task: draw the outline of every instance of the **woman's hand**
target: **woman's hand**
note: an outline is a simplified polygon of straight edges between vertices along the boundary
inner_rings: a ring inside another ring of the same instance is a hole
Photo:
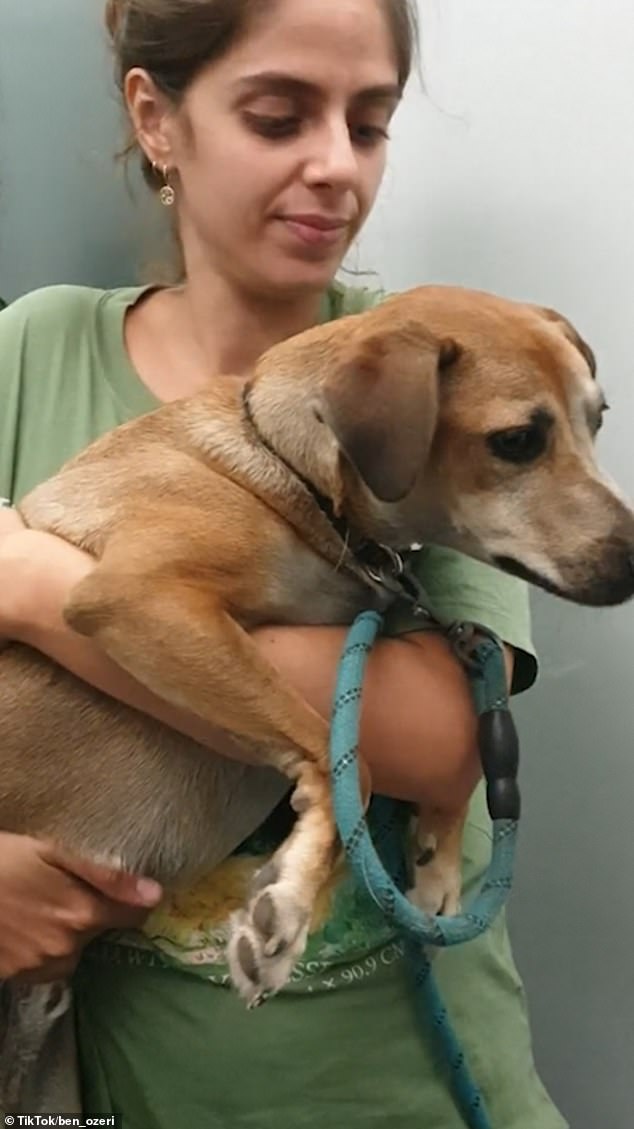
[[[86,943],[99,933],[108,929],[138,927],[162,896],[162,888],[150,880],[136,878],[118,870],[67,855],[51,845],[25,836],[0,831],[0,979],[17,978],[30,982],[41,982],[64,978],[72,973]]]
[[[15,977],[34,982],[63,978],[72,972],[87,941],[107,929],[139,926],[163,893],[158,885],[111,868],[69,856],[53,846],[22,835],[0,832],[0,979]],[[0,507],[0,642],[21,637],[29,621],[36,592],[45,598],[48,586],[40,584],[44,572],[54,575],[62,569],[68,582],[76,581],[92,567],[91,559],[53,536],[26,529],[16,509]],[[49,616],[59,609],[59,592],[51,584]]]
[[[9,640],[26,642],[29,632],[37,622],[50,627],[60,625],[63,602],[73,586],[95,565],[92,558],[58,537],[48,533],[27,528],[17,509],[0,506],[0,644]]]
[[[0,507],[0,541],[6,536],[12,533],[25,529],[25,526],[20,515],[16,509],[3,503]]]
[[[44,532],[27,528],[16,510],[8,508],[0,508],[0,639],[31,642],[29,636],[32,630],[53,631],[63,629],[62,608],[71,590],[94,566],[93,558],[57,536]]]
[[[19,514],[15,509],[5,506],[0,506],[0,594],[0,648],[12,635],[11,626],[14,615],[11,609],[11,566],[10,562],[12,554],[11,545],[11,538],[25,530],[24,524]],[[8,587],[5,593],[6,582],[8,582]]]

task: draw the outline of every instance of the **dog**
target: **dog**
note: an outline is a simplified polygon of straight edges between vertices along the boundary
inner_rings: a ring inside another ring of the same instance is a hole
[[[304,948],[313,905],[334,867],[338,849],[328,773],[328,724],[267,664],[248,635],[261,624],[349,624],[363,608],[385,609],[393,595],[388,564],[417,542],[447,546],[520,576],[565,599],[596,606],[622,603],[634,594],[634,512],[596,464],[593,445],[606,406],[592,352],[568,320],[554,311],[467,289],[427,286],[389,299],[373,310],[309,330],[266,351],[248,378],[218,377],[203,392],[160,408],[103,436],[25,498],[18,507],[27,525],[59,535],[94,555],[96,568],[75,587],[63,614],[71,629],[95,640],[111,658],[157,695],[235,735],[250,758],[287,778],[297,816],[292,832],[257,876],[230,938],[228,956],[233,983],[250,1006],[283,987]],[[219,797],[218,761],[209,751],[101,695],[26,647],[11,644],[0,657],[0,725],[3,733],[0,827],[54,840],[65,848],[154,877],[170,889],[218,862],[211,820],[227,816],[228,797]],[[413,898],[430,912],[456,912],[460,891],[460,847],[465,811],[421,812],[420,842],[436,844],[427,865],[417,867]],[[240,812],[239,786],[230,800]]]

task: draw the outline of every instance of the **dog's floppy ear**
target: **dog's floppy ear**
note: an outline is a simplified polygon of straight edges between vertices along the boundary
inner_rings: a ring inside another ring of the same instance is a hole
[[[323,419],[333,432],[343,453],[375,497],[383,501],[396,502],[408,493],[429,454],[437,422],[439,371],[456,361],[462,349],[452,340],[439,340],[421,329],[420,323],[412,323],[352,341],[347,353],[326,381],[323,390]]]
[[[578,332],[569,320],[555,310],[545,307],[537,306],[538,311],[549,321],[556,323],[562,330],[567,339],[577,348],[586,361],[588,365],[593,378],[596,378],[597,368],[596,358],[591,348]]]

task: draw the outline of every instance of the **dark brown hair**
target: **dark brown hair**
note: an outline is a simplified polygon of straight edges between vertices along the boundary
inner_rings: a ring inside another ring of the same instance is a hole
[[[177,106],[191,84],[203,68],[227,52],[245,32],[251,19],[260,12],[270,8],[272,0],[106,0],[105,22],[112,41],[117,85],[121,90],[127,72],[137,65],[148,72],[158,88]],[[411,71],[418,41],[415,0],[380,0],[388,20],[396,51],[399,85],[404,88]],[[154,175],[150,163],[142,156],[143,174],[153,188],[160,188],[160,179]],[[126,155],[136,148],[133,138],[125,149]]]

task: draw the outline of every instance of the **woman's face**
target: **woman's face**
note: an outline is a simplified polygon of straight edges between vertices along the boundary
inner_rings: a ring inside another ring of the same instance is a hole
[[[172,163],[178,173],[176,183],[181,230],[187,254],[202,257],[224,276],[255,293],[277,294],[325,289],[373,205],[385,167],[388,125],[399,98],[394,47],[379,0],[276,0],[271,9],[232,50],[201,73],[188,90],[179,111],[169,123]]]

